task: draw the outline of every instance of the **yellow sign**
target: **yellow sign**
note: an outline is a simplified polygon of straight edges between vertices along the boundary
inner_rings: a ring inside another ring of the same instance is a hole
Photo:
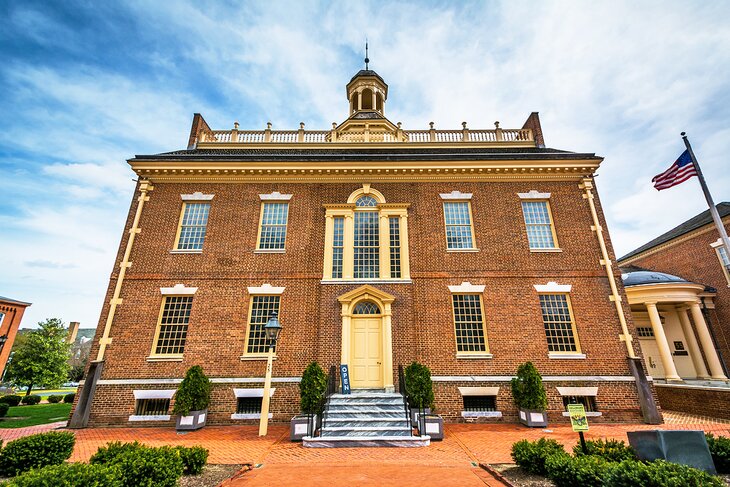
[[[570,417],[571,425],[574,432],[588,431],[589,427],[587,418],[584,406],[581,404],[568,404],[567,406]]]

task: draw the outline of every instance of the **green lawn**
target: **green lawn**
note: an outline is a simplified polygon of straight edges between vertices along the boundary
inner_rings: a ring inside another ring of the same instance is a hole
[[[40,395],[43,400],[47,400],[48,395],[60,395],[64,396],[70,393],[76,393],[77,388],[65,388],[57,389],[49,390],[51,389],[41,390],[32,390],[31,393],[33,395]],[[15,394],[22,396],[21,397],[25,395],[25,391],[20,391]]]
[[[72,404],[59,403],[57,404],[44,404],[10,407],[6,417],[0,419],[0,428],[16,428],[39,425],[68,419]]]

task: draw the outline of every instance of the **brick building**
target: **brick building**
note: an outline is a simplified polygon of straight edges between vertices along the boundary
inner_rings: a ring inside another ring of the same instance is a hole
[[[349,116],[330,130],[273,130],[270,123],[263,131],[212,130],[199,113],[194,116],[187,149],[132,158],[128,162],[139,177],[91,352],[92,362],[76,410],[77,425],[171,424],[169,400],[187,368],[200,363],[215,385],[208,421],[221,424],[257,420],[266,362],[263,324],[277,311],[283,328],[276,348],[271,415],[275,421],[288,421],[298,410],[298,381],[306,365],[315,360],[324,367],[348,363],[354,388],[397,390],[398,366],[418,361],[431,367],[437,412],[449,420],[515,421],[517,413],[508,384],[519,364],[531,359],[545,377],[551,421],[563,421],[566,402],[583,401],[597,420],[624,421],[641,418],[640,398],[651,406],[653,389],[646,381],[629,330],[633,328],[608,235],[592,177],[603,158],[593,155],[546,148],[537,112],[530,115],[521,129],[479,129],[407,130],[384,117],[389,87],[376,72],[365,69],[356,74],[346,86]]]
[[[730,263],[708,209],[619,259],[642,353],[645,358],[648,372],[656,379],[661,379],[657,389],[662,408],[730,418],[730,390],[727,386],[727,364],[730,359]],[[725,202],[717,205],[718,212],[726,228],[730,228],[730,203]]]

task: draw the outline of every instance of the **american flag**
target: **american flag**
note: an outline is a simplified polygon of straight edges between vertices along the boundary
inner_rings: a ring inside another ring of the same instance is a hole
[[[697,176],[697,172],[691,158],[688,150],[685,150],[669,169],[653,178],[654,187],[658,190],[666,189],[679,184],[689,179],[694,176]]]

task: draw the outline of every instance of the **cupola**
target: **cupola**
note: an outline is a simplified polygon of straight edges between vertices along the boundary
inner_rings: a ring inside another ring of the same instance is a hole
[[[388,86],[380,76],[374,71],[369,69],[369,60],[366,46],[365,69],[359,71],[349,82],[346,87],[347,96],[350,108],[350,117],[361,112],[364,118],[374,118],[384,117],[384,109],[387,98]]]

